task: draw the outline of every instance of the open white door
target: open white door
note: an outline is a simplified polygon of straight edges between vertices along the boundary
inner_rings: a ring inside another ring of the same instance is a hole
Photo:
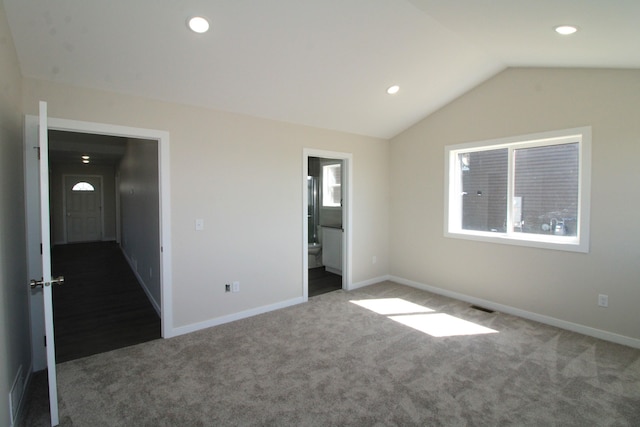
[[[47,106],[46,102],[41,101],[39,105],[39,128],[40,176],[40,211],[42,266],[42,277],[41,281],[31,280],[31,287],[42,286],[43,290],[46,345],[51,424],[56,427],[59,423],[57,389],[54,334],[52,291],[52,286],[63,281],[62,277],[52,280],[51,273],[51,254],[49,212],[49,173],[48,150],[48,133]]]

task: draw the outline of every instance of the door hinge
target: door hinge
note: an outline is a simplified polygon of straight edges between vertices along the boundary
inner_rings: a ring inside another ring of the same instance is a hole
[[[47,342],[46,335],[43,336],[44,340],[44,347],[47,347]]]
[[[33,147],[37,152],[37,157],[39,161],[41,158],[40,151],[40,147],[36,146],[37,147]]]
[[[43,252],[43,247],[41,242],[40,247],[40,253],[42,256]]]

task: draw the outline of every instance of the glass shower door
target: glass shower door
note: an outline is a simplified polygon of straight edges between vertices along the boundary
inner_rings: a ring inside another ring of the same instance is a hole
[[[318,178],[309,175],[308,180],[308,243],[318,243],[319,207],[319,187]]]

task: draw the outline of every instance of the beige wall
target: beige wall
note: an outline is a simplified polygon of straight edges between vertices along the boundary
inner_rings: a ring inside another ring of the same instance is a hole
[[[385,275],[388,271],[388,202],[389,198],[388,141],[253,118],[205,109],[153,101],[117,94],[61,85],[49,82],[24,79],[24,103],[27,114],[35,114],[38,100],[47,100],[51,117],[156,129],[170,132],[171,225],[173,256],[173,282],[174,326],[179,327],[292,299],[302,297],[302,235],[303,231],[302,170],[302,147],[353,153],[353,260],[352,281],[357,283]],[[224,293],[224,284],[239,280],[240,293]],[[194,221],[197,217],[205,220],[205,231],[195,232]],[[371,263],[375,254],[378,263]]]
[[[0,350],[0,425],[11,425],[8,397],[12,385],[21,365],[23,380],[29,372],[31,363],[27,275],[26,270],[24,183],[23,174],[23,122],[21,104],[21,75],[17,63],[17,57],[9,31],[3,6],[0,1],[0,237]]]
[[[637,164],[640,154],[640,70],[538,69],[507,69],[393,139],[391,143],[391,195],[390,271],[392,275],[423,284],[636,339],[640,338],[640,311],[637,306],[640,299],[640,223],[637,218],[640,207],[640,169]],[[592,137],[591,248],[588,254],[573,253],[443,238],[444,188],[444,145],[569,128],[592,125]],[[597,307],[597,294],[609,294],[609,309]]]

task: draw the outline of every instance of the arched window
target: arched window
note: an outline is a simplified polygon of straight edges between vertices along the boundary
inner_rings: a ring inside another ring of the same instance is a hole
[[[91,192],[96,190],[94,188],[90,183],[82,181],[77,183],[72,187],[72,191],[84,191]]]

